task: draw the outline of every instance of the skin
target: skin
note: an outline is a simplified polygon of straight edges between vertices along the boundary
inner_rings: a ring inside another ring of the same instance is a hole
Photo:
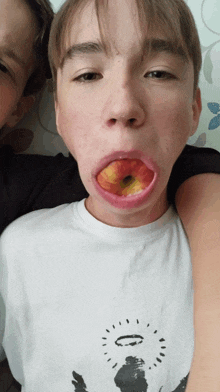
[[[28,79],[34,70],[35,66],[35,61],[33,49],[34,42],[37,32],[37,21],[29,8],[23,0],[0,0],[0,84],[0,99],[1,103],[0,112],[0,129],[6,125],[10,127],[14,126],[32,106],[34,99],[33,97],[23,97],[23,92]]]
[[[106,224],[118,227],[134,227],[143,225],[154,221],[164,214],[168,207],[166,196],[166,187],[173,165],[184,147],[188,138],[196,131],[201,110],[200,90],[193,92],[193,64],[182,57],[164,50],[156,51],[148,56],[141,50],[144,40],[149,37],[144,36],[139,25],[136,6],[132,0],[112,0],[109,5],[108,19],[109,23],[110,49],[109,53],[102,51],[98,53],[89,51],[81,53],[74,51],[73,56],[66,56],[63,68],[57,71],[56,119],[58,131],[78,163],[81,178],[90,196],[86,201],[86,207],[93,216]],[[139,208],[122,209],[114,207],[99,195],[92,180],[94,170],[102,158],[118,150],[129,151],[133,149],[141,150],[148,158],[152,159],[158,168],[159,180],[156,184],[153,191]],[[77,23],[72,26],[69,40],[66,44],[67,51],[73,45],[89,42],[100,43],[101,39],[93,1],[85,7]],[[164,38],[157,29],[153,38],[158,39]]]
[[[194,315],[195,337],[195,347],[194,356],[187,388],[187,392],[218,392],[220,389],[220,374],[219,370],[220,362],[220,337],[219,333],[220,327],[220,274],[219,270],[220,240],[220,203],[219,199],[220,189],[220,176],[216,174],[202,174],[191,178],[181,185],[176,194],[176,203],[178,211],[189,239],[191,249],[194,285]]]

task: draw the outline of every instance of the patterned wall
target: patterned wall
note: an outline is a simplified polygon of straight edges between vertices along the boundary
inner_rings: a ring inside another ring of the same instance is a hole
[[[203,109],[199,127],[197,133],[190,139],[190,143],[202,146],[212,147],[220,150],[220,0],[188,0],[188,4],[193,12],[199,32],[202,47],[203,61],[202,70],[200,76],[200,86],[202,93],[202,97]]]
[[[200,86],[202,93],[203,110],[198,130],[194,136],[190,138],[189,143],[199,146],[213,147],[220,151],[220,0],[186,0],[194,15],[198,29],[202,46],[203,64],[200,79]],[[56,132],[53,99],[51,92],[50,86],[48,85],[40,101],[35,106],[29,115],[22,121],[18,125],[15,129],[3,133],[0,138],[0,144],[11,143],[17,152],[34,153],[39,153],[47,155],[54,155],[61,151],[67,156],[67,151],[62,141]],[[63,0],[52,0],[56,11]]]

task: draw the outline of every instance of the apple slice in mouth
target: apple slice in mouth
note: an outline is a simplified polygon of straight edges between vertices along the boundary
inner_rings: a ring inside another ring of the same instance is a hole
[[[99,185],[105,190],[112,194],[120,196],[133,196],[141,192],[150,185],[153,180],[154,176],[154,172],[150,169],[139,159],[120,159],[112,162],[105,168],[101,170],[98,174],[96,178]]]

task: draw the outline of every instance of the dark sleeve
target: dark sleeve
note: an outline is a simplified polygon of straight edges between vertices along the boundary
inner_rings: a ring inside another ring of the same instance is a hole
[[[169,202],[175,205],[175,195],[177,190],[181,184],[189,178],[196,175],[204,173],[220,173],[220,153],[212,148],[200,148],[188,145],[187,144],[182,153],[176,162],[173,168],[168,186],[168,198]]]
[[[8,224],[17,218],[29,212],[44,208],[51,208],[61,204],[68,203],[80,200],[88,195],[79,177],[77,162],[71,157],[67,158],[60,154],[55,156],[27,155],[20,155],[14,154],[12,148],[7,146],[0,149],[0,234]]]
[[[32,155],[18,155],[13,153],[12,148],[7,146],[0,149],[0,234],[8,224],[17,218],[27,213],[38,209],[55,207],[61,204],[78,201],[88,196],[79,176],[78,167],[76,162],[71,156],[68,158],[60,154],[54,157],[50,156]],[[168,199],[173,204],[176,191],[181,184],[188,178],[194,175],[209,172],[216,173],[220,173],[220,154],[213,149],[205,148],[198,148],[187,145],[174,166],[168,186]]]

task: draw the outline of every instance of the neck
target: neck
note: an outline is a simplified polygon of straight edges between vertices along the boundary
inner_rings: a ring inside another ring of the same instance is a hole
[[[89,213],[98,220],[105,224],[115,227],[127,228],[138,227],[151,223],[157,220],[166,212],[169,207],[165,192],[152,208],[152,206],[139,209],[127,212],[114,210],[115,211],[109,210],[104,205],[103,207],[95,201],[89,196],[86,200],[85,206]]]

